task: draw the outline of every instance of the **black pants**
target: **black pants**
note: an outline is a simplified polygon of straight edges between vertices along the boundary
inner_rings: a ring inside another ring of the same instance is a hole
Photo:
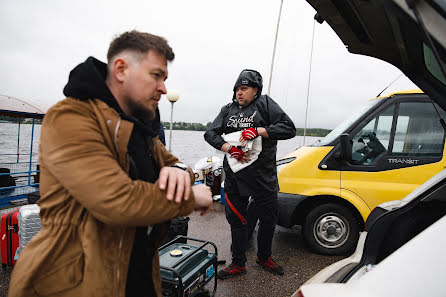
[[[232,261],[235,265],[244,266],[246,261],[245,253],[248,245],[248,233],[247,208],[249,197],[240,195],[233,193],[226,193],[225,211],[227,220],[231,226],[232,248]],[[255,202],[256,214],[260,221],[257,238],[258,246],[257,256],[261,259],[267,259],[271,254],[272,240],[277,222],[278,218],[278,206],[277,193],[268,193],[270,194],[252,196]]]
[[[145,297],[156,296],[156,295],[152,278],[152,264],[155,251],[153,240],[147,234],[147,227],[137,227],[136,229],[134,243],[129,263],[126,286],[126,297]],[[153,233],[157,233],[159,231],[154,228]]]

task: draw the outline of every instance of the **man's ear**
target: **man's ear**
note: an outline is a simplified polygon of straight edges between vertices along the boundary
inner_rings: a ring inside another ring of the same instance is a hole
[[[120,58],[115,59],[113,63],[113,67],[112,72],[113,70],[113,75],[117,81],[121,83],[124,82],[124,81],[126,77],[129,64],[128,63],[124,58],[118,57]]]

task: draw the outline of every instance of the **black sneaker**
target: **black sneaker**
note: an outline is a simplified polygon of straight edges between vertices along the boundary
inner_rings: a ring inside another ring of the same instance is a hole
[[[264,269],[274,274],[281,275],[285,274],[283,268],[272,259],[271,256],[266,259],[266,260],[260,260],[257,256],[256,263],[258,264]]]
[[[226,279],[239,275],[246,273],[246,267],[244,266],[238,266],[234,264],[230,264],[229,266],[222,270],[218,271],[217,276],[218,279]]]

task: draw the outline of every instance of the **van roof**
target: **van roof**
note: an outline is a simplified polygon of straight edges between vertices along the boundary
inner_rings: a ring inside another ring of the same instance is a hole
[[[388,94],[384,96],[381,96],[370,99],[369,101],[380,99],[389,98],[395,95],[408,94],[421,94],[425,93],[421,90],[419,89],[414,89],[410,90],[404,90],[391,93]]]

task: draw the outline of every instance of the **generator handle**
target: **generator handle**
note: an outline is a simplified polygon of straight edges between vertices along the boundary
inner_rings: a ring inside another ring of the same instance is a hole
[[[168,245],[172,243],[173,243],[179,239],[185,239],[200,242],[204,243],[200,246],[198,246],[196,250],[192,252],[188,255],[181,259],[179,261],[172,265],[172,268],[174,268],[181,264],[197,253],[207,245],[212,245],[214,248],[215,254],[217,259],[218,259],[218,255],[217,248],[215,244],[209,241],[202,240],[184,236],[183,235],[179,235],[176,237],[170,242],[162,246],[161,248],[163,248]]]

